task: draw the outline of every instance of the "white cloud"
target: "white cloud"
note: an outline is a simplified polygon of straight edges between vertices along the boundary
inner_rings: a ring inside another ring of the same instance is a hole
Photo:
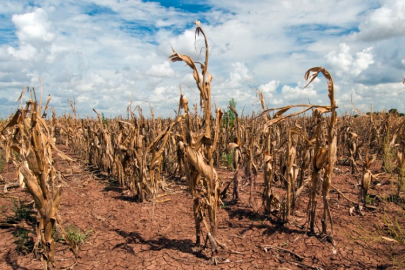
[[[164,87],[166,86],[160,86],[155,88],[147,100],[148,101],[152,104],[158,109],[164,109],[168,111],[172,111],[177,108],[180,94],[180,92],[178,88],[174,86]]]
[[[335,67],[339,70],[337,73],[338,76],[342,76],[344,72],[348,73],[353,62],[353,58],[351,54],[350,53],[350,47],[348,46],[344,43],[343,43],[339,45],[340,49],[340,52],[338,53],[335,51],[330,52],[326,57],[328,63]]]
[[[355,76],[359,75],[362,71],[367,69],[369,65],[373,64],[374,63],[372,51],[372,47],[370,47],[365,49],[361,52],[357,52],[356,55],[356,59],[354,62],[352,66],[352,74]]]
[[[168,56],[172,54],[172,49],[181,54],[190,56],[195,59],[203,59],[204,55],[204,50],[202,53],[196,50],[196,44],[201,45],[203,41],[199,38],[195,44],[195,33],[194,29],[189,29],[191,30],[186,29],[183,33],[177,36],[173,36],[171,32],[163,31],[157,35],[160,44],[159,48],[161,52]]]
[[[266,95],[272,97],[271,93],[275,92],[280,83],[279,81],[272,80],[266,84],[260,85],[257,89],[263,93],[268,94]]]
[[[22,43],[38,42],[42,43],[47,42],[51,42],[55,37],[51,30],[52,29],[52,25],[48,18],[47,12],[41,8],[36,8],[33,12],[24,14],[13,15],[12,20],[17,28],[17,35]]]
[[[311,87],[303,88],[303,87],[299,85],[295,87],[287,86],[289,85],[284,85],[282,88],[281,92],[285,100],[292,103],[292,104],[305,102],[305,103],[309,100],[313,101],[313,98],[317,97],[317,92]]]
[[[362,40],[371,41],[386,39],[397,36],[405,36],[405,2],[401,0],[388,0],[386,1],[382,1],[382,6],[374,10],[367,12],[360,24],[359,27],[360,32],[354,36]]]
[[[158,64],[152,65],[150,69],[146,72],[146,74],[154,77],[173,77],[175,74],[174,70],[170,67],[170,65],[168,61],[166,61],[162,64]]]
[[[230,79],[233,81],[237,81],[251,79],[251,76],[249,71],[245,64],[240,62],[235,62],[237,63],[232,63],[232,66],[234,70],[230,73]]]
[[[403,87],[400,81],[405,75],[405,63],[404,6],[403,0],[354,1],[350,0],[331,1],[315,0],[309,5],[304,5],[299,0],[266,2],[257,0],[247,2],[239,0],[207,1],[210,10],[193,13],[180,9],[163,7],[158,2],[101,0],[65,1],[37,0],[34,8],[28,0],[17,1],[3,0],[0,4],[0,41],[0,108],[9,110],[12,106],[5,100],[15,100],[24,86],[29,85],[39,89],[38,76],[44,83],[45,96],[52,93],[52,104],[58,112],[71,111],[67,99],[76,99],[78,112],[93,115],[92,107],[111,115],[125,114],[125,108],[131,98],[136,105],[148,100],[154,108],[157,115],[173,111],[177,106],[180,85],[191,102],[199,101],[199,96],[190,68],[183,63],[168,63],[168,57],[172,53],[171,46],[179,53],[189,55],[196,61],[204,62],[205,45],[201,34],[195,42],[195,27],[192,22],[199,19],[208,38],[210,53],[208,70],[213,77],[212,88],[213,101],[224,107],[232,97],[236,100],[238,109],[245,108],[245,112],[262,109],[252,85],[257,85],[264,94],[268,106],[279,106],[310,101],[314,103],[327,103],[326,86],[322,77],[305,89],[302,80],[306,70],[315,66],[325,66],[334,78],[338,105],[341,110],[350,109],[350,95],[353,91],[361,98],[355,101],[366,106],[374,99],[375,108],[395,106],[401,111],[401,98],[393,98],[389,93],[397,91],[395,84]]]
[[[402,102],[396,102],[396,100],[403,100],[405,94],[403,85],[396,83],[388,83],[384,84],[380,84],[376,86],[369,86],[361,84],[357,84],[353,86],[353,90],[355,94],[354,104],[364,112],[369,112],[372,103],[374,107],[374,111],[388,110],[391,108],[395,108],[402,112],[405,111],[405,107]]]
[[[372,47],[367,48],[361,51],[356,53],[355,57],[353,57],[350,51],[350,47],[344,43],[339,44],[340,52],[332,51],[326,55],[326,59],[329,64],[336,70],[336,75],[341,77],[344,76],[358,76],[360,73],[368,68],[368,66],[374,63],[372,51]]]
[[[16,48],[10,47],[8,49],[8,53],[12,55],[18,59],[23,60],[30,60],[34,58],[37,54],[38,53],[36,48],[35,48],[30,44],[22,44],[18,50],[14,49]]]
[[[19,48],[9,47],[7,51],[18,60],[29,61],[35,60],[38,61],[43,58],[46,53],[47,55],[47,46],[55,39],[55,35],[52,31],[52,24],[49,20],[47,12],[41,8],[36,8],[33,12],[22,14],[17,14],[12,16],[12,21],[17,29],[16,34],[19,40]]]
[[[282,104],[283,104],[284,100],[282,99],[270,99],[270,105],[274,106],[278,106]]]
[[[243,83],[247,81],[252,79],[252,77],[248,69],[244,63],[238,62],[236,62],[231,64],[231,65],[233,69],[229,74],[229,79],[226,80],[221,86],[221,88],[230,89],[235,89],[241,87],[242,87]]]

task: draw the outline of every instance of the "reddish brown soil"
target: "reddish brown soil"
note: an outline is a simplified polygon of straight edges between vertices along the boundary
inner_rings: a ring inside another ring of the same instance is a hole
[[[331,211],[334,221],[333,245],[326,238],[319,235],[312,236],[308,235],[308,227],[304,226],[308,199],[308,190],[302,193],[298,200],[296,210],[289,223],[284,225],[278,222],[278,213],[269,217],[264,215],[261,206],[262,177],[258,177],[255,197],[257,206],[254,210],[248,206],[249,186],[243,186],[240,195],[240,201],[234,205],[228,200],[219,211],[219,241],[228,247],[228,251],[221,249],[219,253],[220,264],[216,266],[210,264],[210,248],[200,249],[194,247],[195,236],[194,221],[192,211],[192,200],[185,183],[178,181],[167,181],[171,190],[164,193],[159,199],[152,217],[152,203],[139,204],[133,201],[127,190],[113,185],[106,176],[91,170],[82,160],[70,164],[57,159],[56,166],[65,175],[64,179],[62,199],[59,213],[63,220],[65,226],[73,225],[90,235],[80,247],[79,256],[76,261],[66,244],[57,243],[56,259],[59,267],[68,267],[73,265],[74,269],[240,269],[296,269],[300,268],[345,269],[385,269],[401,268],[405,266],[405,246],[389,239],[393,239],[384,228],[384,217],[393,221],[396,216],[400,226],[405,231],[404,204],[377,200],[386,198],[395,193],[395,186],[391,185],[390,174],[379,175],[379,185],[373,185],[370,193],[379,196],[375,201],[375,210],[365,209],[360,212],[355,210],[351,216],[348,211],[353,205],[332,190],[330,196]],[[0,228],[0,269],[42,269],[41,262],[31,254],[23,255],[16,251],[15,237],[16,227]],[[338,166],[332,184],[350,199],[357,202],[359,190],[356,184],[360,176],[351,174],[350,167]],[[11,215],[12,197],[20,197],[22,202],[28,202],[32,200],[29,194],[19,188],[10,188],[8,193],[0,195],[1,214],[0,223],[5,221],[4,215]],[[5,182],[16,178],[12,168],[6,165],[2,175]],[[321,225],[321,217],[323,212],[322,201],[319,195],[318,204],[317,234]],[[233,173],[223,169],[218,172],[223,181],[229,181]],[[275,247],[265,252],[261,245],[268,245]],[[32,224],[19,224],[32,230]],[[377,163],[374,172],[381,172]]]

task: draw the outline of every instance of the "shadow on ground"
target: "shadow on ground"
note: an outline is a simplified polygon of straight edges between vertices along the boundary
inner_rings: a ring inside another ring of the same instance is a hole
[[[209,258],[204,255],[199,251],[194,251],[195,244],[189,239],[170,239],[166,237],[160,237],[156,239],[145,240],[138,232],[128,232],[117,229],[116,228],[115,232],[125,239],[126,243],[121,243],[115,246],[114,249],[119,248],[124,249],[134,254],[134,250],[127,245],[132,244],[143,244],[149,245],[150,249],[148,250],[154,250],[156,251],[164,249],[169,249],[176,250],[181,252],[195,255],[196,257],[208,260]]]

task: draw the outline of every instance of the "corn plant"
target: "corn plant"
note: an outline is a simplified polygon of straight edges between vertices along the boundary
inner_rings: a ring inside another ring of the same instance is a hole
[[[55,248],[55,242],[52,236],[52,231],[57,224],[61,227],[61,220],[57,213],[60,203],[62,188],[59,184],[58,174],[56,170],[53,166],[53,158],[52,154],[54,150],[63,158],[70,159],[57,149],[47,124],[43,117],[41,117],[42,106],[42,102],[37,102],[34,89],[30,91],[31,97],[24,108],[18,110],[2,132],[4,134],[8,131],[10,143],[7,152],[14,151],[18,155],[11,155],[12,160],[19,169],[19,173],[22,175],[26,188],[33,198],[35,202],[35,206],[38,211],[38,215],[37,240],[35,244],[35,249],[39,251],[44,269],[53,268],[57,267],[54,256]],[[49,98],[45,107],[44,114],[49,102]],[[22,99],[24,90],[19,98]]]
[[[399,197],[401,192],[405,189],[405,140],[404,142],[405,137],[404,133],[405,131],[404,127],[405,125],[405,121],[404,121],[401,126],[400,133],[399,131],[401,138],[401,142],[398,147],[396,155],[397,161],[397,173],[398,177],[397,188],[397,196]]]
[[[337,120],[336,105],[334,97],[334,85],[332,77],[326,69],[320,67],[316,67],[308,70],[305,75],[305,79],[309,80],[308,86],[321,72],[328,82],[328,95],[330,102],[330,106],[316,109],[315,112],[315,117],[317,120],[316,132],[315,155],[313,161],[312,186],[311,195],[309,205],[310,213],[309,218],[310,228],[310,232],[314,232],[315,213],[316,209],[315,192],[319,171],[324,167],[324,177],[322,187],[322,193],[324,212],[322,222],[322,233],[327,234],[327,219],[329,219],[332,235],[333,233],[333,224],[328,202],[329,190],[331,185],[333,170],[336,158],[337,138],[337,134],[335,126]],[[322,131],[321,126],[322,123],[320,115],[327,112],[331,113],[324,144],[321,140]]]
[[[200,245],[200,234],[201,232],[200,223],[203,222],[207,231],[207,238],[210,242],[213,262],[216,264],[218,247],[217,232],[218,225],[217,212],[219,201],[219,180],[214,165],[214,159],[213,154],[216,150],[218,141],[220,124],[223,113],[220,108],[217,109],[216,114],[215,134],[212,138],[211,125],[211,82],[213,77],[208,72],[209,50],[209,45],[206,35],[201,27],[200,22],[196,21],[196,36],[202,34],[205,42],[205,59],[204,63],[200,63],[201,71],[201,76],[195,61],[192,60],[189,56],[180,54],[174,51],[170,58],[171,62],[181,61],[185,62],[193,71],[193,76],[196,82],[197,87],[200,92],[200,99],[203,106],[203,126],[197,130],[197,135],[193,132],[190,112],[187,99],[181,94],[180,99],[180,108],[184,109],[186,121],[185,126],[181,126],[181,138],[178,144],[185,169],[187,179],[193,198],[193,211],[195,219],[196,231],[196,244]],[[207,213],[209,221],[209,226],[205,219]],[[197,191],[202,189],[202,192]]]

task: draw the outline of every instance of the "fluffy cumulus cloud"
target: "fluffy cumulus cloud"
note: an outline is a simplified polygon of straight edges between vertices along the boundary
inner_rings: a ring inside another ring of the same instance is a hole
[[[175,74],[174,70],[170,67],[170,65],[168,61],[166,61],[162,64],[156,64],[152,65],[150,69],[147,70],[146,74],[155,77],[173,77]]]
[[[185,29],[184,32],[179,35],[172,35],[172,32],[164,31],[158,34],[157,38],[159,39],[159,48],[160,52],[168,56],[172,54],[172,49],[179,53],[187,55],[196,59],[200,58],[201,61],[203,56],[200,51],[196,49],[198,44],[200,48],[203,43],[202,39],[195,40],[195,34],[194,29]]]
[[[155,88],[150,96],[148,101],[152,103],[153,104],[154,103],[159,106],[163,105],[159,103],[163,103],[165,105],[175,105],[175,102],[178,101],[179,97],[178,92],[179,94],[179,90],[174,87],[175,86],[167,87],[160,86]]]
[[[242,107],[248,104],[250,106],[252,101],[255,99],[255,94],[254,90],[250,89],[249,85],[252,85],[252,75],[250,72],[248,67],[242,62],[234,62],[229,64],[230,69],[228,74],[224,74],[225,76],[214,77],[213,81],[211,85],[213,98],[220,106],[226,105],[232,98]]]
[[[322,98],[318,96],[317,92],[314,88],[314,85],[316,85],[320,82],[319,78],[316,78],[312,84],[304,88],[304,86],[305,86],[303,81],[299,81],[295,87],[290,86],[285,84],[282,88],[281,93],[283,95],[284,99],[288,101],[293,104],[300,103],[308,103],[308,101],[312,103],[321,104],[323,104],[321,102]]]
[[[350,47],[347,44],[343,43],[339,45],[339,52],[333,51],[327,54],[326,59],[329,64],[335,69],[336,75],[341,77],[344,76],[357,76],[363,71],[367,69],[370,65],[374,63],[372,51],[372,47],[367,48],[357,53],[353,56],[350,51]]]
[[[265,84],[259,86],[258,89],[258,90],[264,94],[269,97],[273,97],[273,94],[271,93],[275,93],[276,90],[280,83],[281,82],[273,80]]]
[[[17,35],[22,43],[37,42],[41,44],[46,42],[50,42],[54,39],[55,35],[51,32],[52,24],[49,20],[47,12],[41,8],[36,8],[33,12],[24,14],[17,14],[12,16],[12,21],[17,28]]]
[[[395,0],[382,1],[382,2],[380,7],[366,12],[359,25],[360,32],[355,36],[361,40],[370,41],[374,41],[384,39],[388,39],[392,37],[405,35],[405,1]]]
[[[287,85],[284,85],[282,89],[282,95],[283,93],[285,99],[292,101],[298,102],[304,100],[304,102],[316,96],[316,91],[310,88],[303,89],[300,87],[291,87]]]
[[[252,79],[252,77],[249,71],[249,70],[244,63],[238,62],[236,62],[231,64],[231,65],[233,69],[229,74],[229,78],[223,86],[225,88],[236,88],[241,87],[244,82]]]
[[[92,107],[110,116],[125,114],[128,105],[153,106],[156,115],[166,115],[178,107],[179,85],[191,103],[199,102],[199,94],[190,67],[180,62],[170,63],[168,58],[174,51],[191,57],[198,63],[204,62],[206,46],[202,34],[195,36],[195,19],[200,20],[208,39],[208,48],[210,52],[208,70],[213,77],[212,86],[213,104],[225,107],[230,99],[234,97],[238,110],[244,108],[245,112],[262,109],[255,88],[263,93],[267,106],[276,107],[308,101],[319,104],[328,103],[326,84],[321,76],[305,89],[304,72],[313,66],[325,66],[334,77],[338,105],[341,111],[351,110],[351,96],[357,107],[366,110],[373,102],[375,109],[396,107],[400,111],[405,111],[405,107],[399,98],[402,90],[401,78],[405,77],[405,51],[402,47],[405,42],[405,2],[401,0],[352,1],[348,0],[334,1],[315,0],[311,5],[302,5],[302,1],[295,0],[289,1],[205,1],[191,9],[188,1],[182,0],[169,3],[165,1],[116,1],[104,0],[62,1],[40,0],[34,2],[26,0],[19,1],[3,0],[0,4],[0,110],[7,114],[19,106],[15,102],[24,86],[39,88],[39,77],[43,83],[45,96],[52,94],[52,104],[58,113],[70,112],[69,100],[75,99],[77,109],[81,116],[94,115]]]
[[[17,29],[16,34],[20,43],[19,48],[9,47],[7,52],[17,59],[20,60],[30,61],[44,53],[46,47],[54,40],[55,36],[52,32],[52,24],[49,20],[47,12],[41,8],[37,8],[32,12],[24,14],[16,14],[12,16],[12,21]]]

